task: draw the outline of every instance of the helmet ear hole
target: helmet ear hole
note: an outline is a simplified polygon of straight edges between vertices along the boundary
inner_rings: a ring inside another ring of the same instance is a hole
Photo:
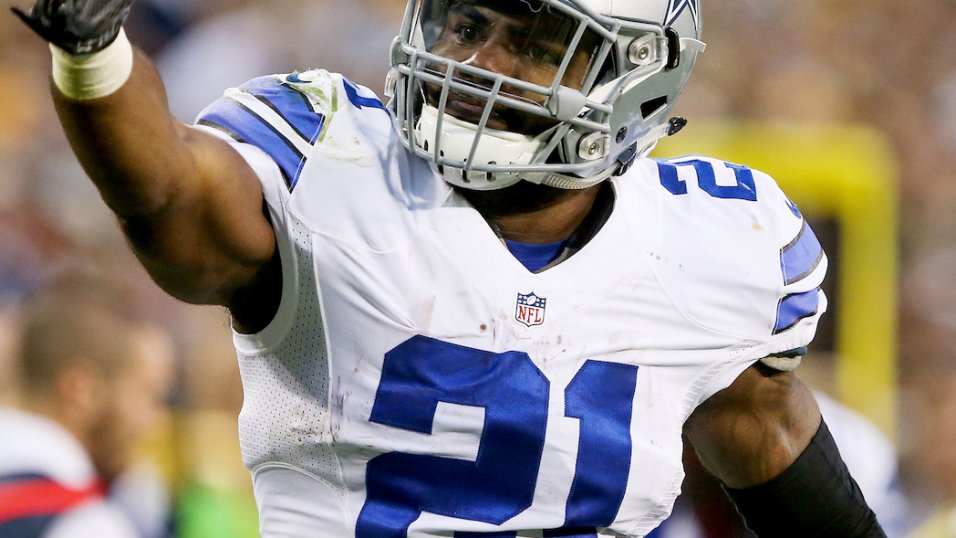
[[[668,52],[667,63],[665,69],[670,70],[679,67],[681,62],[681,42],[679,33],[671,27],[665,28],[665,36],[667,39],[667,54]]]
[[[662,96],[646,101],[641,104],[641,114],[645,120],[652,116],[667,106],[668,102],[667,96]]]

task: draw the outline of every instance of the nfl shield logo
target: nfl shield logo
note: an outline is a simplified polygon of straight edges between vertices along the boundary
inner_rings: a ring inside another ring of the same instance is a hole
[[[539,297],[533,292],[526,294],[518,293],[516,304],[515,319],[526,326],[530,327],[543,324],[544,320],[546,304],[546,298]]]

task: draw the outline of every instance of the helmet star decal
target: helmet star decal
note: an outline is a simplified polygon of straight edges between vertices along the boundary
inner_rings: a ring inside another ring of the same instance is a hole
[[[699,31],[700,19],[699,0],[669,0],[664,27],[671,26],[684,11],[685,9],[689,9],[694,22],[695,30]]]

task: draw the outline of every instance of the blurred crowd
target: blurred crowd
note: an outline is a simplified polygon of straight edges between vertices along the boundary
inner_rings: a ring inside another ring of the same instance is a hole
[[[898,294],[901,303],[898,349],[901,427],[894,442],[909,510],[905,526],[913,537],[956,537],[956,350],[956,154],[956,41],[949,32],[956,24],[956,0],[838,0],[702,0],[706,50],[678,107],[690,119],[752,119],[802,125],[863,125],[887,138],[896,167],[901,218],[898,290],[873,290]],[[124,292],[151,323],[167,332],[175,351],[174,382],[167,398],[166,418],[139,445],[139,458],[151,469],[137,474],[132,466],[121,496],[144,536],[255,536],[248,479],[239,461],[235,421],[242,400],[225,311],[184,305],[165,296],[150,282],[127,248],[113,219],[73,157],[56,119],[48,92],[49,51],[12,16],[0,16],[0,406],[24,401],[15,373],[22,300],[34,293],[54,268],[78,262],[99,266],[133,284]],[[149,53],[166,81],[174,115],[187,122],[226,88],[260,75],[321,66],[344,74],[381,94],[388,63],[388,47],[399,26],[405,4],[400,0],[203,0],[138,0],[127,31],[132,42]],[[28,0],[9,1],[25,8]]]

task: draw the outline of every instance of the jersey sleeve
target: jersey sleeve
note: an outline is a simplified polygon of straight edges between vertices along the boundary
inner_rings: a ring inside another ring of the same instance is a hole
[[[227,89],[221,98],[209,105],[198,116],[194,126],[227,142],[242,156],[259,178],[265,203],[276,238],[283,274],[281,305],[294,305],[299,279],[300,254],[295,242],[296,229],[289,212],[292,196],[316,150],[317,146],[328,126],[328,117],[335,104],[318,96],[335,94],[323,91],[323,86],[301,78],[298,74],[259,77],[236,88]],[[293,321],[295,308],[280,308],[275,317],[264,330],[255,335],[242,335],[252,347],[272,345],[283,338]]]
[[[773,336],[782,335],[781,340],[794,343],[774,346],[774,352],[761,360],[765,364],[776,369],[786,371],[795,369],[800,364],[800,359],[807,351],[807,346],[815,331],[817,320],[825,308],[826,298],[820,286],[825,276],[826,256],[819,241],[806,221],[802,219],[802,224],[795,237],[780,249],[780,261],[782,286],[774,320]],[[776,349],[781,347],[790,348],[784,350]],[[792,206],[797,213],[796,206]]]
[[[681,313],[704,335],[711,335],[713,342],[724,342],[732,358],[714,363],[703,379],[699,402],[730,384],[745,369],[760,359],[779,369],[793,369],[815,335],[817,323],[827,304],[821,287],[828,262],[820,243],[800,211],[769,175],[740,165],[700,156],[690,156],[654,162],[651,172],[657,181],[658,204],[652,209],[659,222],[660,235],[647,240],[655,255],[651,261],[658,279]]]
[[[774,231],[779,246],[775,257],[780,270],[768,284],[767,292],[776,302],[770,337],[767,339],[769,360],[765,359],[766,363],[779,369],[790,369],[794,368],[793,358],[802,356],[815,335],[817,324],[827,305],[826,297],[821,287],[825,277],[828,263],[823,247],[797,206],[784,194],[773,180],[765,174],[757,173],[762,179],[765,189],[778,207],[782,204],[788,211],[779,211],[779,223]],[[790,360],[790,366],[772,359],[774,355],[785,361]]]
[[[399,169],[390,112],[372,91],[352,83],[342,75],[322,70],[311,70],[300,73],[272,75],[254,79],[238,87],[226,90],[223,96],[199,113],[194,127],[229,143],[246,161],[258,177],[277,241],[283,274],[283,297],[277,317],[248,345],[270,347],[282,339],[291,325],[298,283],[308,269],[312,246],[308,240],[313,232],[346,240],[365,239],[355,229],[368,219],[357,218],[366,214],[384,214],[383,205],[392,186],[386,183],[386,178],[403,178],[408,174],[385,174],[383,170]],[[375,245],[390,244],[390,236],[380,240]]]
[[[390,116],[385,106],[370,90],[354,84],[342,75],[322,70],[311,70],[306,72],[267,76],[254,79],[238,87],[226,90],[223,96],[200,112],[195,123],[201,128],[207,129],[237,146],[251,146],[266,154],[279,170],[288,191],[293,192],[303,178],[309,175],[306,168],[333,155],[337,161],[357,162],[364,157],[379,157],[364,150],[370,147],[385,148],[392,134]]]
[[[652,247],[663,260],[656,267],[661,282],[686,316],[699,326],[707,330],[765,344],[769,354],[785,353],[807,345],[812,338],[816,318],[825,308],[825,299],[819,289],[826,272],[827,260],[820,243],[800,211],[769,175],[742,166],[704,157],[692,157],[657,162],[659,182],[670,192],[661,198],[659,213],[661,236]]]
[[[272,212],[290,214],[313,231],[346,242],[366,245],[373,250],[388,250],[408,242],[421,211],[437,206],[450,189],[425,161],[416,157],[399,143],[391,111],[370,89],[354,84],[342,75],[322,70],[311,70],[300,73],[262,77],[225,92],[224,96],[199,113],[196,126],[230,143],[252,166],[264,187],[267,202]],[[379,226],[383,219],[393,219],[404,224],[391,227]],[[379,215],[379,219],[366,219],[369,214]]]
[[[325,127],[329,108],[310,98],[310,94],[295,75],[274,75],[254,79],[238,87],[227,90],[224,95],[201,112],[195,124],[213,129],[237,143],[250,145],[264,152],[277,166],[289,191],[294,189],[310,156]]]

